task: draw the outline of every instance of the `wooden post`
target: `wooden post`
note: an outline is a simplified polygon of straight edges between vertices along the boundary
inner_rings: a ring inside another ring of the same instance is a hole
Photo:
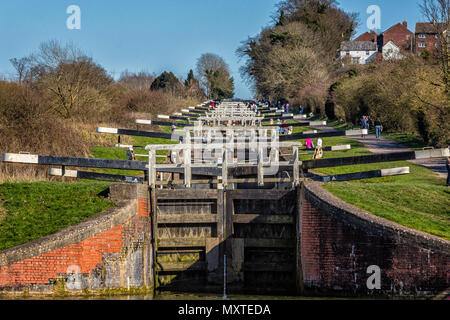
[[[258,149],[257,163],[257,167],[258,185],[260,186],[264,186],[264,176],[263,157],[263,150],[262,146],[259,146]]]
[[[302,238],[302,198],[303,194],[302,192],[303,184],[299,184],[301,185],[296,188],[297,200],[296,221],[296,225],[295,229],[296,231],[296,254],[295,252],[296,262],[295,270],[296,276],[296,290],[298,295],[304,295],[304,284],[302,262],[301,240]]]
[[[228,160],[227,162],[228,155],[228,151],[226,147],[224,147],[222,151],[222,184],[224,189],[226,189],[228,184]]]
[[[154,291],[156,291],[158,285],[157,272],[158,268],[157,263],[158,239],[159,237],[158,233],[157,214],[157,202],[156,189],[152,188],[149,188],[149,196],[151,204],[151,210],[150,214],[151,220],[151,242],[152,248],[153,270],[153,277]]]
[[[156,185],[156,150],[150,150],[149,152],[148,177],[148,181],[150,188],[154,189]]]
[[[293,169],[293,173],[294,187],[298,187],[300,184],[300,175],[299,173],[300,167],[298,147],[294,145],[293,150],[293,156],[294,160]]]
[[[192,180],[191,172],[192,174],[191,167],[191,146],[190,131],[187,131],[186,134],[186,142],[185,140],[186,147],[184,150],[184,173],[185,187],[190,189],[191,185],[191,178]]]

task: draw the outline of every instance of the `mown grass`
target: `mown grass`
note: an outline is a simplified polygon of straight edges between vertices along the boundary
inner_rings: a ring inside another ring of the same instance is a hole
[[[33,183],[8,183],[0,184],[0,250],[11,248],[54,233],[72,225],[76,224],[115,205],[100,194],[109,188],[109,183],[101,182],[85,182],[73,183],[51,182],[35,182]]]
[[[438,177],[430,170],[424,167],[407,162],[390,162],[386,163],[369,164],[320,169],[316,171],[330,175],[375,170],[398,167],[410,167],[410,174],[404,175],[337,183],[324,183],[324,188],[343,200],[378,216],[398,223],[402,225],[450,240],[450,213],[448,209],[450,205],[450,191],[445,186],[444,179]]]
[[[122,148],[108,147],[102,147],[98,146],[91,149],[94,158],[108,159],[119,160],[127,160],[127,150]],[[134,149],[135,154],[140,154],[145,155],[149,152],[145,150],[145,146],[152,144],[174,144],[178,142],[168,139],[158,138],[136,137],[132,137],[132,144],[139,147]],[[111,174],[134,176],[141,175],[144,173],[140,171],[129,170],[109,169],[96,169],[92,171]],[[167,133],[171,133],[171,128],[166,126],[161,126],[161,131]],[[148,157],[137,156],[137,161],[148,161]],[[168,155],[168,151],[157,151],[157,155]],[[164,158],[159,158],[158,156],[157,161],[160,162],[164,162]]]

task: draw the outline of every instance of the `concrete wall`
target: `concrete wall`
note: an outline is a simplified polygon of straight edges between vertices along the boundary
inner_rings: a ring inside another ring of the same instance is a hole
[[[110,191],[110,198],[117,203],[117,206],[98,215],[50,236],[32,242],[27,244],[0,252],[0,292],[20,292],[25,290],[30,292],[49,293],[62,288],[69,292],[82,290],[99,291],[107,289],[136,288],[147,288],[153,286],[152,264],[151,232],[147,189],[145,185],[112,185]]]
[[[325,190],[317,183],[306,183],[303,189],[301,199],[301,258],[304,284],[306,288],[315,290],[370,293],[375,293],[367,288],[367,279],[372,275],[367,273],[367,268],[373,264],[381,268],[381,290],[374,291],[395,294],[424,294],[441,292],[450,287],[450,242],[434,236],[407,228],[387,220],[380,218],[344,202]]]

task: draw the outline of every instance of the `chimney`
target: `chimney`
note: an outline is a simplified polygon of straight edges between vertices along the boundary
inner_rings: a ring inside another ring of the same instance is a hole
[[[407,27],[407,21],[403,21],[403,25],[406,29]]]

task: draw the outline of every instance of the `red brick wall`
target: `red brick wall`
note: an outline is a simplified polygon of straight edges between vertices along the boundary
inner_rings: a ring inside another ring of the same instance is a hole
[[[397,24],[383,33],[382,35],[383,39],[383,46],[389,42],[389,41],[393,41],[396,45],[402,49],[407,49],[408,45],[411,50],[413,46],[414,37],[414,33],[413,33],[406,28],[403,24]],[[409,40],[408,41],[407,36],[410,36]]]
[[[97,267],[101,266],[104,254],[115,253],[120,253],[126,244],[125,242],[134,238],[136,232],[144,232],[148,224],[149,211],[148,204],[148,199],[139,197],[136,216],[126,223],[116,225],[90,238],[85,239],[77,243],[53,250],[12,264],[7,266],[0,267],[0,288],[17,288],[26,285],[50,284],[52,280],[57,278],[62,274],[66,274],[68,270],[85,274],[89,274]]]
[[[367,291],[366,282],[369,276],[366,269],[371,265],[378,265],[381,270],[381,285],[383,291],[405,292],[414,293],[424,291],[440,292],[450,287],[450,256],[446,250],[442,251],[426,244],[428,239],[424,238],[421,245],[409,240],[407,234],[396,234],[388,232],[386,228],[381,227],[368,221],[360,223],[357,219],[352,220],[345,214],[336,209],[322,207],[317,197],[310,197],[307,192],[303,195],[302,204],[301,229],[301,256],[304,282],[306,287],[313,288],[339,290],[356,290]]]
[[[428,52],[433,53],[436,49],[436,43],[438,43],[439,39],[438,39],[432,34],[426,34],[426,38],[419,38],[419,34],[415,34],[416,46],[416,52],[419,56],[424,50],[430,51]],[[426,48],[421,48],[419,47],[419,43],[425,43],[427,44]]]
[[[122,225],[118,226],[99,234],[94,237],[66,247],[48,252],[39,256],[17,262],[7,267],[0,267],[0,287],[15,287],[27,284],[48,284],[50,279],[54,279],[58,278],[58,274],[65,274],[70,266],[80,266],[80,273],[90,273],[102,261],[103,253],[115,253],[120,252],[122,245],[122,234],[123,230]]]

